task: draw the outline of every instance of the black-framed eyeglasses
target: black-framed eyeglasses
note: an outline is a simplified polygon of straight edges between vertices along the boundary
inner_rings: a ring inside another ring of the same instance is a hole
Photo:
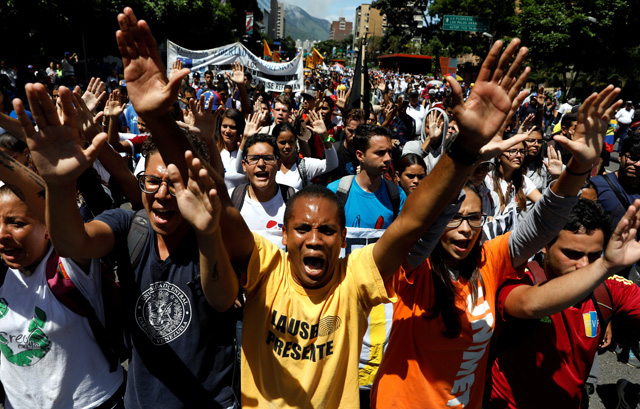
[[[277,161],[276,156],[274,155],[247,155],[244,161],[250,165],[257,165],[261,159],[263,160],[265,164],[270,165],[274,165]]]
[[[456,228],[460,226],[465,219],[471,228],[479,228],[483,226],[486,220],[487,215],[483,213],[475,213],[465,216],[457,214],[453,216],[450,220],[447,225],[448,228]]]
[[[175,188],[170,180],[161,178],[156,176],[142,174],[137,177],[140,189],[145,193],[150,194],[154,194],[158,192],[163,182],[166,183],[168,191],[172,196],[176,197]]]
[[[526,157],[527,151],[523,149],[511,149],[509,150],[504,151],[504,153],[511,157],[515,156],[519,154]]]

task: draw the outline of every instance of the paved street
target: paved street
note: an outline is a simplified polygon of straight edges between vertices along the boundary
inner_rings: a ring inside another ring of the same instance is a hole
[[[615,409],[618,401],[616,386],[616,382],[620,379],[625,379],[640,385],[640,369],[634,368],[625,364],[618,362],[616,355],[612,352],[607,352],[599,356],[599,365],[600,371],[598,383],[594,394],[590,396],[590,409]]]

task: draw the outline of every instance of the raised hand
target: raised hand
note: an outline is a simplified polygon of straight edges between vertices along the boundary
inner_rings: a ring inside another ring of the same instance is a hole
[[[184,122],[177,121],[180,126],[188,129],[203,139],[214,139],[215,132],[219,116],[224,110],[224,106],[219,106],[217,110],[212,113],[213,101],[213,95],[209,99],[208,104],[205,104],[205,97],[203,92],[199,101],[191,100],[189,102],[190,109],[184,113]]]
[[[263,112],[259,111],[249,116],[248,120],[245,125],[243,136],[243,142],[248,138],[258,133],[262,130],[263,126],[259,126],[264,120],[265,117],[268,112]]]
[[[562,173],[563,169],[563,164],[560,153],[555,149],[551,146],[548,146],[547,151],[547,159],[543,161],[544,166],[545,166],[549,173],[553,178],[557,178]]]
[[[96,109],[100,102],[106,95],[105,86],[104,82],[97,78],[92,77],[87,87],[86,91],[82,95],[82,99],[85,103],[87,107],[91,112],[95,113]]]
[[[26,114],[22,101],[14,98],[13,105],[25,133],[32,157],[40,174],[48,185],[67,185],[71,183],[75,184],[77,177],[92,164],[99,152],[100,147],[104,144],[107,135],[103,132],[94,138],[86,149],[83,148],[85,141],[80,135],[77,128],[77,113],[73,106],[71,91],[65,87],[60,87],[59,92],[62,109],[62,123],[58,116],[54,105],[45,88],[42,84],[26,84],[25,89],[30,105],[31,111],[38,127],[37,132]]]
[[[232,74],[226,73],[226,78],[230,79],[233,83],[237,85],[237,86],[244,85],[244,81],[245,77],[244,72],[244,68],[242,64],[237,60],[233,63],[232,70],[233,68]]]
[[[532,113],[533,114],[529,114],[521,124],[517,132],[518,134],[527,133],[527,131],[529,131],[533,129],[531,125],[535,119],[536,115]]]
[[[343,91],[338,91],[336,104],[338,108],[342,111],[345,109],[351,90],[350,88],[349,91],[341,90]]]
[[[152,35],[149,27],[144,20],[138,21],[131,8],[126,7],[122,13],[118,15],[118,21],[120,28],[116,33],[117,43],[124,62],[124,74],[130,99],[138,115],[144,117],[158,117],[167,114],[171,105],[176,99],[181,80],[191,72],[188,68],[183,68],[167,79],[165,69],[160,57],[156,41]]]
[[[72,107],[75,108],[76,114],[76,124],[80,133],[85,139],[87,141],[91,141],[95,136],[101,132],[101,119],[104,113],[100,112],[94,116],[93,113],[87,106],[79,93],[75,91],[71,94]]]
[[[308,115],[310,119],[310,125],[306,126],[309,130],[319,135],[323,135],[327,133],[326,126],[322,117],[318,113],[314,111],[310,111]]]
[[[620,88],[614,88],[611,84],[599,93],[594,93],[588,97],[580,107],[578,111],[578,120],[573,138],[569,139],[562,135],[557,135],[553,138],[573,155],[570,164],[576,167],[573,171],[587,171],[600,156],[600,153],[603,146],[604,138],[610,120],[618,108],[622,105],[622,101],[613,102],[620,92]]]
[[[444,120],[443,115],[439,112],[434,110],[429,113],[428,121],[429,137],[433,140],[438,140],[442,136],[444,127]]]
[[[181,71],[183,67],[183,61],[179,59],[176,59],[173,63],[171,67],[171,70],[169,74],[169,81],[170,83],[173,76],[177,75],[181,75]],[[182,79],[182,77],[179,78]]]
[[[120,96],[120,91],[116,89],[109,96],[105,105],[104,111],[104,115],[107,117],[116,119],[123,113],[127,103],[121,103]]]
[[[636,199],[633,204],[629,207],[625,214],[618,224],[609,241],[604,253],[603,260],[605,266],[610,273],[615,273],[632,264],[636,263],[640,258],[640,243],[635,240],[640,226],[640,199]]]
[[[221,208],[221,204],[216,189],[216,185],[206,169],[198,159],[194,157],[192,151],[187,151],[185,154],[189,175],[186,187],[178,169],[175,165],[169,164],[167,168],[169,178],[175,187],[177,203],[181,214],[194,229],[197,234],[208,234],[213,232],[219,227],[219,223]]]
[[[496,139],[497,133],[511,109],[514,100],[518,100],[519,106],[526,96],[526,92],[519,93],[520,89],[524,84],[530,70],[528,66],[516,80],[517,75],[527,53],[527,47],[520,48],[520,40],[515,38],[506,48],[501,55],[502,41],[497,41],[491,49],[482,66],[470,96],[464,101],[461,87],[454,77],[450,76],[445,77],[452,88],[453,114],[460,130],[458,141],[469,152],[480,152],[484,155],[481,148],[489,142]],[[510,61],[515,54],[515,60],[509,65]]]

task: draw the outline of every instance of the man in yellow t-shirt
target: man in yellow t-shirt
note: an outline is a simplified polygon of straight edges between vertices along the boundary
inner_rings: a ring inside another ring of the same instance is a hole
[[[240,283],[247,292],[242,340],[242,407],[359,408],[358,379],[358,360],[369,311],[374,305],[391,300],[384,283],[389,283],[412,247],[428,230],[442,211],[457,195],[478,161],[487,160],[513,144],[513,140],[504,141],[496,134],[513,103],[519,104],[524,97],[517,92],[526,80],[528,69],[516,79],[516,75],[526,55],[526,49],[519,49],[519,40],[513,39],[500,57],[502,42],[497,41],[485,60],[472,95],[464,102],[461,86],[450,78],[455,106],[454,110],[460,131],[436,166],[404,204],[402,211],[377,242],[340,259],[340,249],[346,246],[345,210],[336,196],[323,187],[312,186],[300,191],[288,201],[283,220],[283,243],[287,249],[286,254],[259,236],[252,234],[231,202],[225,189],[216,190],[215,186],[224,186],[223,178],[211,169],[206,169],[189,152],[185,155],[190,174],[186,188],[177,166],[168,166],[181,213],[193,227],[199,242],[202,289],[210,304],[229,294],[237,294]],[[239,280],[229,264],[242,274]],[[509,60],[518,53],[510,68]],[[387,152],[382,150],[375,155],[384,156]]]

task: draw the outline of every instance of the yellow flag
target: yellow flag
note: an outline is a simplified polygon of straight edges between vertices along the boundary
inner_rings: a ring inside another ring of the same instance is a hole
[[[271,57],[272,55],[272,53],[265,39],[264,41],[263,39],[264,43],[264,57]]]

